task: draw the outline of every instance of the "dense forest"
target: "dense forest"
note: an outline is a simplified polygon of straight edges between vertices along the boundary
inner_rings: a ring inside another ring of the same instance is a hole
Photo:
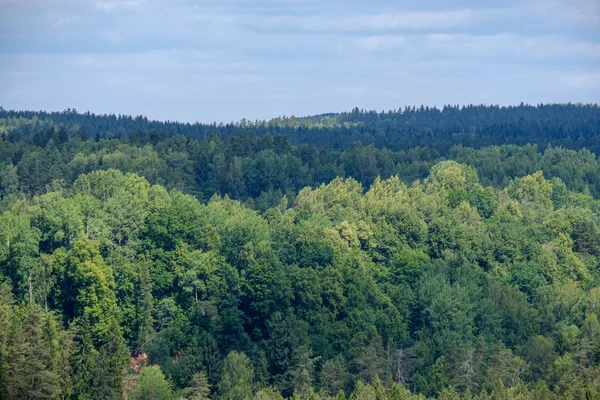
[[[152,121],[142,117],[0,110],[0,399],[357,399],[374,400],[445,399],[600,399],[600,159],[600,106],[567,104],[530,106],[409,107],[388,112],[354,110],[347,113],[216,125]]]

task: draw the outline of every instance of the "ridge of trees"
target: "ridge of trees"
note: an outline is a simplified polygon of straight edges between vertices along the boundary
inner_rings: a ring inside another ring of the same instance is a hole
[[[79,114],[72,110],[59,113],[0,111],[0,196],[27,197],[44,193],[48,187],[69,187],[80,174],[100,169],[117,169],[142,175],[152,183],[178,189],[206,201],[216,194],[231,197],[263,211],[278,203],[285,194],[290,199],[306,186],[316,187],[339,177],[353,177],[366,187],[378,176],[384,179],[396,175],[408,183],[425,178],[433,165],[448,158],[475,167],[483,184],[503,188],[510,180],[542,170],[547,178],[559,177],[571,190],[588,193],[596,197],[600,195],[600,167],[596,156],[600,139],[600,109],[595,105],[542,105],[534,107],[522,105],[515,107],[487,107],[481,106],[433,108],[413,108],[387,113],[364,112],[357,109],[334,116],[341,121],[362,124],[343,132],[301,124],[295,128],[262,129],[260,124],[239,124],[230,126],[202,125],[207,130],[197,136],[184,130],[185,124],[171,125],[141,118]],[[379,124],[392,124],[382,132]],[[315,119],[334,118],[329,115]]]
[[[5,126],[0,129],[0,134],[12,132],[11,141],[26,137],[52,126],[64,126],[70,135],[77,134],[95,138],[133,138],[137,140],[144,137],[179,134],[195,138],[201,138],[212,135],[225,135],[250,131],[259,136],[266,134],[284,136],[294,145],[313,144],[321,148],[342,150],[357,142],[394,151],[406,150],[416,147],[427,147],[445,156],[454,145],[478,148],[492,145],[513,144],[517,145],[536,144],[543,148],[549,145],[575,149],[585,147],[594,153],[599,154],[600,107],[596,104],[541,104],[534,106],[521,103],[517,106],[471,105],[459,107],[447,105],[440,109],[435,107],[406,107],[386,112],[367,111],[356,108],[349,112],[309,117],[280,117],[265,121],[250,121],[243,119],[236,123],[186,123],[150,120],[146,117],[108,114],[80,113],[73,109],[57,112],[5,110],[0,106],[0,119]]]

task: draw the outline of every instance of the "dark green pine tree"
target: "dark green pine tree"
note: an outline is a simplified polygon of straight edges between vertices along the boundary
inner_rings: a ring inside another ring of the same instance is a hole
[[[344,390],[348,381],[348,373],[343,356],[340,355],[323,363],[320,374],[320,383],[323,390],[328,396],[334,396],[339,392]]]
[[[11,398],[48,399],[58,398],[61,392],[59,368],[60,364],[60,356],[58,344],[58,333],[56,325],[51,315],[42,311],[41,307],[35,304],[31,304],[27,306],[22,323],[13,323],[12,340],[9,350],[11,358],[8,364],[9,390]]]
[[[57,136],[58,142],[62,144],[66,143],[69,139],[69,136],[67,131],[65,127],[63,126],[62,126],[58,129]]]
[[[77,332],[75,340],[75,352],[72,358],[71,369],[72,367],[73,397],[82,400],[92,400],[98,398],[98,392],[96,387],[96,383],[98,371],[98,352],[94,347],[90,330],[88,329],[84,320]]]
[[[9,386],[9,373],[8,362],[12,357],[11,347],[9,347],[9,340],[14,336],[13,327],[13,310],[12,305],[13,301],[10,289],[7,285],[0,285],[0,326],[3,326],[0,330],[0,399],[10,399]]]
[[[122,395],[123,378],[125,374],[127,365],[129,360],[126,343],[122,335],[121,330],[117,322],[113,320],[110,326],[107,340],[100,348],[98,352],[98,383],[97,383],[99,397],[105,399],[120,399]]]
[[[152,286],[152,282],[149,271],[147,262],[144,261],[140,263],[139,272],[140,291],[139,304],[138,308],[141,315],[141,319],[140,326],[137,351],[142,353],[146,344],[150,341],[154,334],[154,321],[152,315],[153,305]]]

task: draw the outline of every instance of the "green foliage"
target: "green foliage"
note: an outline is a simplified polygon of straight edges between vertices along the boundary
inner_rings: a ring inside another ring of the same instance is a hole
[[[142,369],[138,380],[136,389],[131,393],[130,398],[133,400],[169,400],[174,398],[169,382],[165,378],[159,366],[149,366]]]
[[[365,385],[360,379],[356,384],[354,389],[349,398],[351,400],[376,400],[377,398],[376,392],[374,388],[370,385]]]
[[[251,399],[253,391],[254,370],[249,358],[244,353],[232,352],[224,359],[222,376],[218,386],[218,395],[219,399],[231,400],[244,399]]]
[[[16,310],[13,321],[9,323],[8,329],[7,353],[8,357],[3,362],[3,372],[6,376],[8,383],[9,398],[21,398],[52,399],[60,396],[62,388],[60,378],[60,333],[56,322],[51,314],[43,312],[40,306],[33,304]]]
[[[123,118],[106,124],[119,136],[113,139],[86,122],[105,117],[53,114],[43,121],[34,116],[0,121],[0,325],[0,398],[171,398],[178,396],[194,399],[357,399],[400,400],[434,398],[457,399],[595,398],[599,392],[600,358],[600,217],[598,161],[591,152],[521,145],[543,130],[548,143],[569,146],[547,121],[566,109],[591,121],[556,122],[566,129],[595,126],[596,108],[524,106],[513,109],[487,108],[403,111],[386,114],[354,112],[313,120],[291,119],[209,128],[172,125],[191,136],[164,133],[145,122]],[[495,124],[498,140],[478,117],[492,111],[507,125]],[[597,147],[592,131],[574,129],[581,141]],[[507,126],[513,127],[518,146],[504,143]],[[444,124],[425,128],[433,121],[456,121],[451,135]],[[524,117],[521,129],[507,115]]]
[[[203,371],[194,375],[192,379],[192,385],[184,390],[187,399],[194,400],[208,400],[210,392],[210,385],[208,382],[208,377]]]
[[[81,321],[85,321],[86,326],[91,329],[94,341],[99,344],[107,339],[116,319],[118,321],[118,311],[116,299],[114,292],[115,286],[111,270],[105,263],[100,253],[96,243],[83,237],[76,241],[67,261],[66,283],[69,290],[62,290],[67,295],[72,293],[75,297],[67,297],[64,302],[73,307],[73,316]]]
[[[325,361],[322,367],[320,375],[320,385],[325,394],[332,397],[337,395],[340,391],[343,392],[347,385],[348,381],[348,374],[344,359],[340,354],[338,356],[332,359]]]
[[[100,348],[98,354],[98,364],[97,371],[100,376],[97,376],[98,382],[98,393],[99,397],[107,399],[120,399],[123,391],[123,378],[129,359],[126,344],[122,336],[120,327],[114,319],[108,327],[109,332],[104,344]]]

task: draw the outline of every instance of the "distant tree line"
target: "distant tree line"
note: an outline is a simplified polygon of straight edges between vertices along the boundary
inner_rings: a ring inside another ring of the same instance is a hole
[[[157,139],[162,136],[177,134],[201,139],[212,134],[226,135],[250,131],[257,136],[270,135],[284,136],[294,145],[313,144],[321,148],[343,150],[357,142],[394,151],[407,150],[417,147],[426,147],[446,156],[452,147],[458,145],[477,148],[494,145],[513,144],[517,145],[536,144],[543,149],[548,145],[573,149],[586,148],[596,154],[600,153],[600,107],[596,104],[542,104],[535,106],[522,104],[518,106],[503,107],[482,105],[431,107],[406,107],[386,112],[367,111],[356,108],[350,112],[309,117],[280,117],[265,121],[242,121],[223,124],[181,123],[170,121],[154,121],[142,116],[112,115],[98,115],[88,112],[79,114],[75,109],[58,112],[16,111],[0,109],[0,119],[10,126],[20,126],[8,137],[13,141],[25,138],[51,125],[67,127],[73,133],[92,138],[128,138],[133,136]]]

